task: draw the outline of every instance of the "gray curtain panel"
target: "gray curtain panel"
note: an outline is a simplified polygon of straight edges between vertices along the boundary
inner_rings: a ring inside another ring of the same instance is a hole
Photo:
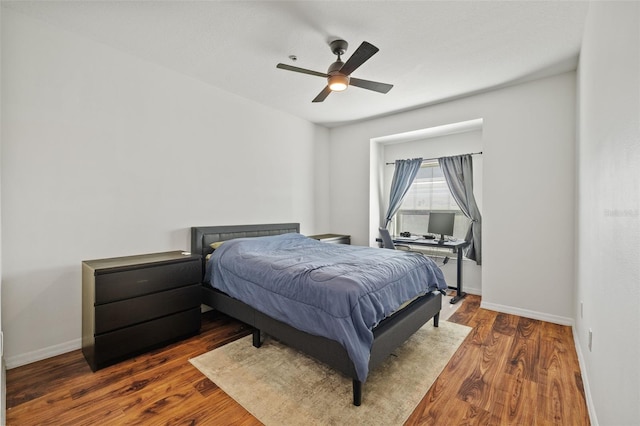
[[[481,215],[475,200],[473,192],[473,168],[471,155],[464,155],[439,158],[439,164],[442,169],[450,191],[463,213],[472,221],[465,239],[471,243],[465,250],[466,257],[475,261],[480,266],[482,260],[481,243]]]
[[[398,209],[399,209],[403,199],[408,191],[416,176],[422,164],[422,158],[415,158],[408,160],[396,160],[394,173],[390,190],[390,195],[389,206],[386,215],[386,221],[384,227],[386,228]]]

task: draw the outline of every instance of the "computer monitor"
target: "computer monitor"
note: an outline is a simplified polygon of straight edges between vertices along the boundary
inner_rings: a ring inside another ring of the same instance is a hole
[[[451,236],[453,235],[454,225],[455,213],[441,212],[430,212],[429,217],[428,232],[434,234],[440,234],[440,241],[444,241],[445,235]]]

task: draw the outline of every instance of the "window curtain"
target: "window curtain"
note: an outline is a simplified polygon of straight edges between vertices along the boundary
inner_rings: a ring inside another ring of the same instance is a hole
[[[448,186],[452,195],[462,211],[471,221],[471,223],[466,235],[465,240],[470,242],[465,251],[466,257],[481,265],[482,258],[481,245],[481,215],[476,203],[473,191],[473,168],[471,155],[466,155],[438,158],[439,164],[443,172]]]
[[[385,217],[386,219],[384,227],[386,228],[393,217],[400,207],[403,200],[415,178],[421,166],[423,160],[421,157],[408,160],[395,160],[395,168],[390,190],[389,206]]]

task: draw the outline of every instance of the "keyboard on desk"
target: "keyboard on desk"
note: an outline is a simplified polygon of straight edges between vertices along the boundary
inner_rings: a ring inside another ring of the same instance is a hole
[[[420,239],[420,237],[418,236],[413,236],[409,237],[395,237],[394,240],[399,241],[411,242]]]

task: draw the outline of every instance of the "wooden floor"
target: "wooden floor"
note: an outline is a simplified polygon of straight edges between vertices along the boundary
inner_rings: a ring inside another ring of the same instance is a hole
[[[190,364],[189,359],[250,333],[245,326],[220,314],[209,312],[203,315],[203,327],[200,335],[102,370],[92,373],[79,350],[53,358],[7,371],[7,425],[31,425],[160,424],[181,425],[252,425],[260,423]],[[481,309],[479,296],[468,296],[449,320],[474,328],[405,424],[464,425],[588,425],[589,421],[571,328]]]

